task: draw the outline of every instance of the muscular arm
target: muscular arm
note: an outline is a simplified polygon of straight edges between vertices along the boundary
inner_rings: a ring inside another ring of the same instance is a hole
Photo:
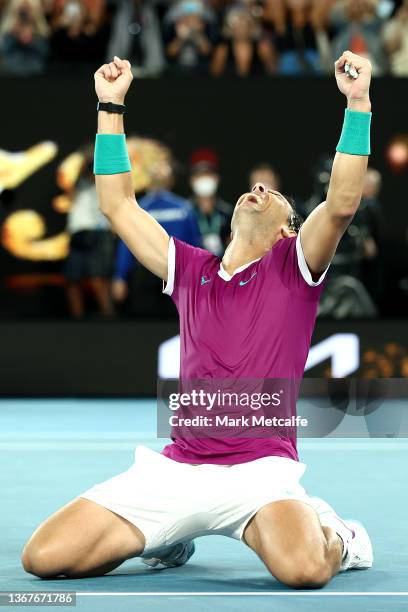
[[[96,176],[96,186],[101,211],[109,220],[114,231],[119,235],[142,265],[167,282],[167,260],[169,237],[163,228],[145,211],[137,204],[134,194],[131,173],[126,173]],[[124,97],[132,79],[129,63],[116,58],[114,63],[103,66],[95,75],[96,89],[99,100],[123,104]],[[124,132],[123,116],[99,111],[98,122],[98,133],[109,134],[119,134]]]
[[[325,270],[332,260],[342,236],[351,222],[359,206],[368,163],[368,157],[341,153],[337,153],[334,161],[330,183],[326,201],[318,206],[310,215],[302,226],[301,233],[302,246],[306,261],[312,273],[318,274]],[[340,90],[348,96],[348,109],[361,112],[371,112],[371,106],[369,95],[369,87],[371,75],[371,64],[366,60],[347,52],[336,63],[336,75]],[[352,83],[344,73],[344,66],[346,58],[359,70],[359,77]]]

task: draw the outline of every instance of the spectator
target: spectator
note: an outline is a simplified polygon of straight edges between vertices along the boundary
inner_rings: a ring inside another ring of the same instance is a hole
[[[192,154],[190,160],[190,184],[192,191],[191,201],[195,208],[204,248],[218,256],[222,255],[229,240],[230,232],[230,223],[234,207],[218,197],[218,190],[220,179],[218,171],[219,165],[218,158],[212,149],[199,149]]]
[[[338,57],[345,48],[370,58],[375,74],[386,74],[391,64],[392,74],[400,76],[408,75],[408,0],[171,0],[50,0],[0,0],[0,50],[4,56],[4,69],[15,74],[37,74],[44,71],[48,54],[50,69],[71,71],[80,67],[89,72],[115,55],[130,58],[136,76],[158,76],[167,66],[177,74],[212,73],[215,77],[230,73],[244,77],[258,73],[292,75],[332,72],[334,57]],[[387,23],[393,11],[396,15]]]
[[[109,287],[112,269],[113,247],[113,236],[109,228],[109,224],[99,209],[93,174],[93,148],[89,147],[86,152],[80,176],[75,190],[72,196],[72,207],[68,214],[68,231],[71,237],[70,250],[65,266],[65,275],[68,282],[67,291],[68,304],[71,315],[75,318],[82,318],[85,313],[85,302],[82,281],[89,280],[91,290],[97,303],[100,313],[105,316],[110,316],[112,312]]]
[[[392,74],[399,77],[408,76],[408,0],[404,0],[403,4],[399,9],[396,15],[384,26],[383,37],[386,50],[389,56],[390,65]]]
[[[319,50],[319,43],[318,36],[323,26],[322,17],[322,10],[317,10],[312,0],[275,0],[270,9],[270,13],[274,26],[274,39],[279,58],[278,72],[283,75],[314,74],[322,72]],[[327,0],[328,5],[331,0]]]
[[[387,58],[383,44],[382,31],[384,20],[378,13],[378,0],[342,0],[335,5],[331,15],[331,22],[336,32],[333,42],[333,58],[338,58],[346,48],[355,53],[369,58],[373,66],[373,74],[378,75],[384,74],[387,70],[388,65]]]
[[[166,317],[172,315],[174,311],[171,301],[163,299],[161,292],[161,281],[154,276],[143,267],[136,265],[136,260],[123,241],[119,241],[116,254],[114,277],[112,285],[112,293],[114,300],[118,303],[124,303],[129,293],[129,285],[134,286],[129,305],[131,312],[140,316],[155,316]],[[169,235],[184,241],[195,246],[201,246],[201,236],[194,211],[189,202],[169,191],[173,182],[173,176],[159,174],[153,177],[149,192],[139,200],[140,205],[162,225]],[[143,293],[143,300],[139,300],[139,293]]]
[[[252,189],[254,185],[258,182],[264,184],[266,188],[276,191],[280,191],[280,178],[276,170],[269,163],[265,162],[261,162],[254,166],[250,172],[249,177],[249,188]]]
[[[165,27],[166,51],[170,67],[182,72],[207,72],[213,45],[212,39],[213,35],[213,15],[200,0],[181,0],[167,13],[164,23]]]
[[[245,4],[234,3],[226,10],[221,31],[220,41],[216,47],[213,57],[211,71],[214,76],[219,76],[225,73],[228,68],[240,77],[245,77],[257,70],[256,62],[266,73],[271,74],[275,71],[276,63],[275,51],[270,38],[262,23],[262,13],[252,7],[251,3]]]
[[[51,20],[53,33],[51,40],[52,58],[58,71],[63,67],[71,70],[74,65],[89,71],[104,61],[109,34],[109,29],[106,18],[104,0],[56,0]]]
[[[370,222],[366,221],[370,216],[358,212],[344,234],[331,264],[326,284],[319,307],[319,316],[337,319],[354,318],[374,318],[378,313],[375,303],[365,287],[363,281],[362,262],[372,247]],[[312,195],[305,205],[304,211],[307,216],[322,202],[326,200],[330,179],[333,161],[332,157],[322,156],[314,170],[314,189]],[[366,195],[372,193],[369,186],[370,178],[366,184]]]
[[[11,0],[3,15],[1,29],[0,50],[3,56],[5,70],[11,73],[25,76],[39,74],[44,72],[49,49],[48,42],[49,29],[43,12],[40,0]]]
[[[154,76],[161,73],[165,66],[165,61],[160,21],[157,14],[155,5],[151,2],[144,2],[140,0],[119,0],[113,21],[111,37],[109,42],[106,61],[110,61],[116,55],[120,57],[129,59],[132,65],[137,68],[138,73],[145,76]]]

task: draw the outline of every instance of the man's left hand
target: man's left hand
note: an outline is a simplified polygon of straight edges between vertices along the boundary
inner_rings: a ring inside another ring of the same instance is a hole
[[[335,64],[335,72],[337,84],[340,90],[348,98],[348,107],[352,110],[359,110],[363,112],[368,112],[371,110],[370,95],[370,87],[372,72],[371,62],[367,59],[349,51],[345,51]],[[350,67],[347,73],[346,66]]]

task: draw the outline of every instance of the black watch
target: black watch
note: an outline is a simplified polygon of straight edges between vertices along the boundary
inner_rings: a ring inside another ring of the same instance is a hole
[[[110,102],[104,103],[106,102],[98,102],[97,107],[97,111],[104,111],[109,113],[120,114],[124,114],[125,110],[125,105],[115,104]]]

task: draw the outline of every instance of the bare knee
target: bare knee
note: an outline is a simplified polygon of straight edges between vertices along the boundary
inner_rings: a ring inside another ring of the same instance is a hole
[[[281,582],[295,589],[316,589],[324,587],[331,580],[331,571],[329,566],[324,558],[304,559],[306,558],[294,558],[287,562],[273,575]]]
[[[318,589],[323,587],[331,580],[331,573],[326,563],[322,564],[313,562],[307,562],[309,563],[301,567],[293,568],[285,582],[287,585],[297,589]]]
[[[144,547],[144,536],[136,527],[93,502],[83,499],[76,499],[48,519],[36,530],[27,543],[22,554],[22,565],[27,572],[42,578],[62,576],[73,578],[102,575],[111,571],[130,557],[138,556]]]
[[[62,576],[70,578],[79,578],[102,575],[113,570],[125,560],[124,558],[118,561],[92,566],[87,559],[79,559],[76,555],[71,559],[61,555],[61,547],[45,546],[34,546],[29,544],[25,548],[22,555],[22,564],[25,571],[41,578],[53,578],[58,576]]]
[[[29,573],[42,578],[47,578],[62,574],[62,568],[58,565],[58,561],[55,549],[48,545],[36,545],[29,543],[24,547],[21,560],[24,570]]]

